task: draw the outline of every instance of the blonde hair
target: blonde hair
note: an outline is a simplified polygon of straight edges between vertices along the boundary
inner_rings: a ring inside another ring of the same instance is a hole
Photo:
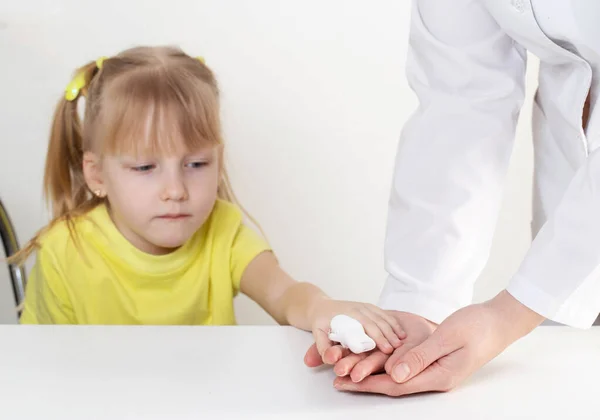
[[[103,198],[96,197],[88,188],[83,173],[83,152],[120,154],[124,152],[137,153],[166,153],[178,146],[177,140],[190,149],[205,145],[223,145],[219,106],[219,89],[213,73],[201,60],[191,57],[177,47],[136,47],[104,60],[100,69],[95,60],[78,69],[75,74],[84,75],[85,85],[72,101],[63,96],[59,101],[55,110],[47,153],[43,184],[45,198],[52,210],[52,220],[15,254],[9,258],[9,263],[22,264],[39,245],[39,239],[58,222],[66,222],[73,239],[77,242],[74,219],[85,214],[103,202]],[[218,198],[235,203],[258,226],[256,222],[239,204],[232,190],[228,175],[221,158],[221,175],[218,188]],[[78,98],[86,96],[83,123],[78,115]]]

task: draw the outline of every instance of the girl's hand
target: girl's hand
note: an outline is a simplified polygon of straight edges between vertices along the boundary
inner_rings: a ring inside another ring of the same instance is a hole
[[[406,334],[396,319],[385,311],[375,305],[364,303],[332,300],[326,297],[318,297],[312,307],[309,315],[311,322],[312,330],[318,352],[322,361],[326,351],[334,346],[328,335],[332,318],[337,315],[343,314],[355,319],[362,324],[366,334],[375,341],[378,348],[385,354],[391,354],[396,348],[400,347]]]
[[[377,350],[368,353],[356,354],[351,354],[339,359],[332,358],[331,362],[335,364],[334,371],[338,377],[347,377],[353,382],[359,382],[368,376],[382,371],[386,365],[388,365],[413,348],[419,345],[429,337],[437,328],[437,324],[419,316],[411,313],[395,311],[385,311],[390,315],[396,319],[406,333],[406,338],[402,340],[402,345],[396,349],[392,355],[384,354]]]

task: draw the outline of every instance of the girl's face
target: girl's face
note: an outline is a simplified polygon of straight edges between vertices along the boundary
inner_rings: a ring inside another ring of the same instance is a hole
[[[168,156],[104,156],[101,160],[91,152],[87,152],[84,158],[84,173],[92,191],[99,190],[105,193],[109,203],[110,213],[116,226],[126,239],[143,252],[158,255],[168,253],[181,246],[206,222],[215,204],[220,175],[220,147],[206,147],[201,149],[191,151],[181,148]]]

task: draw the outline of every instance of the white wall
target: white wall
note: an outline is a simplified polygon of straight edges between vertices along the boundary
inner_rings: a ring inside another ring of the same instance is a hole
[[[49,124],[53,106],[69,80],[72,70],[85,62],[136,44],[179,44],[191,54],[204,56],[219,78],[224,98],[223,118],[227,137],[230,169],[241,202],[260,220],[286,269],[296,278],[315,282],[335,297],[375,302],[385,278],[382,261],[386,210],[394,158],[401,127],[417,104],[404,75],[410,1],[311,0],[295,1],[144,0],[115,1],[33,0],[29,2],[0,2],[0,196],[9,208],[22,243],[47,221],[41,197],[41,182]],[[489,264],[476,289],[476,301],[491,296],[506,283],[528,246],[531,178],[530,101],[535,85],[535,65],[529,70],[529,100],[524,110],[497,235]],[[236,304],[240,323],[272,322],[253,304],[242,297]],[[0,303],[9,302],[7,281],[1,280]]]

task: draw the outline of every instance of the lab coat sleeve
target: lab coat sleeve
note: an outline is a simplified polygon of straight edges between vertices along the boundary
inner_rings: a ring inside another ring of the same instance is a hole
[[[503,185],[514,143],[515,129],[524,96],[526,51],[505,34],[480,1],[466,0],[441,1],[437,0],[413,0],[407,66],[408,81],[419,102],[418,108],[403,128],[396,160],[389,204],[385,245],[385,267],[388,275],[378,304],[383,308],[412,312],[438,323],[459,308],[471,303],[474,283],[486,264],[501,203]]]
[[[588,157],[587,161],[576,173],[557,207],[538,233],[521,266],[509,284],[507,291],[522,303],[543,316],[556,322],[579,328],[590,328],[600,311],[600,150],[596,149]]]

